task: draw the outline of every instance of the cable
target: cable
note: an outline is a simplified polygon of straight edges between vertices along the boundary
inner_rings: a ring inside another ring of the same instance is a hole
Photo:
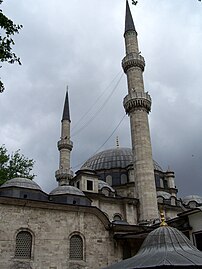
[[[102,92],[98,97],[93,104],[83,115],[76,123],[73,127],[72,130],[74,130],[79,123],[84,119],[82,118],[85,118],[97,103],[103,95],[109,88],[111,85],[120,74],[122,71],[119,71],[112,80],[109,84]]]
[[[88,124],[92,122],[103,109],[104,107],[110,99],[112,95],[116,89],[120,82],[123,76],[123,74],[122,74],[119,79],[115,86],[112,90],[110,94],[108,96],[105,101],[98,110],[97,113],[94,114],[85,124],[72,134],[71,138],[74,137],[79,133],[88,126]]]
[[[105,141],[94,153],[95,154],[90,155],[93,156],[99,151],[100,151],[100,150],[109,140],[115,132],[119,127],[123,121],[126,116],[126,114],[124,114],[124,115],[118,124],[107,139]],[[84,162],[82,162],[78,164],[71,169],[74,169],[82,165]]]
[[[121,120],[111,134],[105,141],[96,151],[97,152],[93,152],[95,153],[92,155],[94,155],[105,145],[115,132],[121,124],[124,119],[126,116],[126,115],[125,113]]]

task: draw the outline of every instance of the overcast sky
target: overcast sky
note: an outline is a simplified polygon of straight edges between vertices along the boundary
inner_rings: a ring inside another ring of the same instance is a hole
[[[58,167],[59,154],[56,145],[60,137],[60,126],[66,88],[68,84],[72,125],[72,140],[74,144],[71,162],[74,171],[78,170],[82,163],[97,151],[115,147],[116,136],[119,136],[120,146],[131,147],[129,119],[125,114],[122,104],[123,99],[127,93],[126,77],[123,73],[121,67],[121,61],[125,54],[123,37],[125,14],[125,0],[17,0],[4,0],[2,7],[4,13],[17,23],[22,24],[23,28],[15,39],[16,44],[14,50],[21,59],[23,66],[4,64],[1,70],[1,77],[6,87],[6,91],[0,95],[0,144],[4,144],[10,152],[20,149],[24,155],[36,161],[34,171],[37,176],[34,180],[41,185],[43,190],[48,192],[57,186],[54,175]],[[202,46],[202,3],[196,0],[139,0],[138,6],[130,5],[139,39],[139,47],[146,62],[146,68],[144,73],[145,91],[149,91],[152,98],[152,111],[149,117],[153,151],[153,157],[165,171],[168,167],[176,173],[176,183],[180,197],[190,194],[202,195]]]

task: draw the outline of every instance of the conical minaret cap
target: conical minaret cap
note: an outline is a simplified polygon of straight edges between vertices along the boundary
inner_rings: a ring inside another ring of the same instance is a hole
[[[68,91],[67,89],[66,94],[65,100],[63,113],[62,120],[62,121],[65,120],[69,120],[70,122],[70,117],[69,106]]]
[[[129,5],[128,0],[126,0],[126,8],[125,23],[125,33],[129,31],[136,31],[135,28],[135,27],[132,16]]]

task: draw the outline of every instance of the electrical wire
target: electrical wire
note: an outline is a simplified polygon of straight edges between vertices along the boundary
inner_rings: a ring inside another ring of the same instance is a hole
[[[79,126],[78,125],[89,113],[95,106],[100,99],[104,94],[111,86],[112,84],[120,74],[121,72],[122,74],[122,70],[118,72],[114,77],[109,84],[102,92],[98,97],[93,104],[83,115],[74,125],[72,129],[72,131],[77,127],[75,126]]]
[[[111,134],[99,148],[95,151],[93,155],[94,155],[98,152],[100,151],[100,150],[109,140],[118,128],[119,127],[126,116],[126,115],[125,113],[121,120]]]
[[[99,152],[102,147],[106,144],[116,131],[119,127],[123,121],[126,116],[126,114],[124,114],[124,115],[120,121],[112,132],[105,141],[94,153],[95,154],[90,155],[93,156],[98,152]],[[82,165],[84,162],[82,162],[78,164],[71,169],[74,169]]]
[[[71,137],[71,138],[76,136],[78,134],[90,124],[88,123],[91,123],[98,115],[103,109],[107,103],[110,99],[114,92],[118,86],[123,76],[123,75],[122,73],[118,81],[115,85],[115,86],[110,93],[104,102],[100,107],[96,113],[81,127],[76,131],[74,132],[73,133]]]

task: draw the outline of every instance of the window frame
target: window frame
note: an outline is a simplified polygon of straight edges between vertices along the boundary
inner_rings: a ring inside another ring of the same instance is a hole
[[[95,183],[91,180],[88,180],[87,178],[87,184],[86,182],[87,186],[86,184],[87,190],[88,191],[93,191],[94,189],[94,184],[92,183]],[[89,187],[90,187],[90,188],[89,189]]]
[[[14,240],[15,242],[14,257],[15,260],[24,260],[22,261],[28,260],[32,260],[33,258],[33,252],[34,248],[33,250],[34,242],[34,235],[32,231],[28,229],[24,228],[20,228],[22,229],[17,230],[15,234]],[[29,233],[31,236],[31,240],[30,253],[29,257],[17,256],[16,257],[17,241],[17,236],[21,233]]]
[[[69,237],[69,260],[72,261],[80,262],[85,261],[85,241],[84,237],[81,233],[77,232],[72,233]],[[74,258],[76,257],[71,257],[71,240],[74,236],[75,238],[75,236],[80,237],[82,244],[82,259]]]
[[[192,234],[193,238],[193,241],[196,248],[198,249],[197,244],[196,236],[199,235],[201,235],[202,238],[202,230],[195,232]],[[199,249],[199,251],[202,251],[202,249]]]
[[[123,219],[122,215],[119,213],[115,213],[113,216],[113,221],[122,221]],[[116,220],[116,218],[117,218],[117,219]]]

